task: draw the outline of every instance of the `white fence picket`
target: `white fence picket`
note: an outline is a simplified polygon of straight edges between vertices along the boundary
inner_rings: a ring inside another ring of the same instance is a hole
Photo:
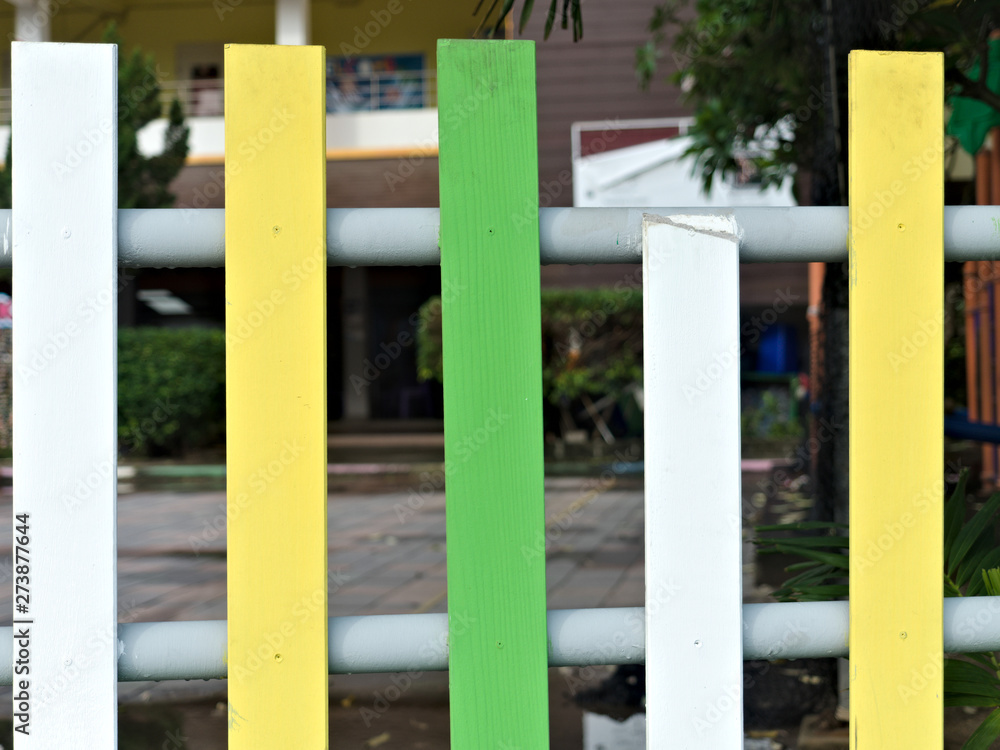
[[[645,450],[646,597],[647,747],[727,750],[742,747],[742,685],[739,356],[738,244],[731,219],[717,216],[649,217],[643,223]]]
[[[14,551],[15,587],[14,630],[14,735],[16,748],[114,748],[117,740],[116,494],[117,156],[117,53],[114,45],[35,43],[12,44],[13,124],[13,297],[17,321],[13,331],[14,387]]]

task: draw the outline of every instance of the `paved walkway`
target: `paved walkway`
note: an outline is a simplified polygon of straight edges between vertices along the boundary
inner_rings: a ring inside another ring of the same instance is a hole
[[[444,493],[436,490],[422,500],[408,488],[389,492],[330,494],[328,507],[329,559],[329,610],[331,616],[447,611]],[[118,580],[119,622],[226,619],[225,492],[139,492],[120,494],[118,513]],[[546,481],[547,536],[524,554],[547,553],[548,608],[640,606],[643,600],[643,496],[639,481],[601,483],[598,479],[559,479]],[[12,616],[10,571],[11,499],[9,494],[0,497],[0,623],[9,626]],[[193,697],[191,691],[219,691],[219,684],[193,683],[137,683],[120,685],[122,698],[160,696]]]
[[[444,493],[435,491],[424,500],[405,490],[373,494],[331,494],[329,498],[329,603],[331,616],[446,611],[446,579]],[[225,501],[224,492],[138,492],[120,495],[118,519],[120,621],[170,621],[226,618]],[[546,483],[547,539],[524,554],[549,553],[547,572],[550,608],[642,605],[643,594],[642,489],[625,489],[590,479],[554,479]],[[12,617],[9,579],[10,497],[0,498],[0,577],[8,584],[0,588],[0,624],[9,625]]]
[[[331,492],[328,502],[329,575],[329,610],[331,616],[439,612],[447,610],[444,492],[433,491],[420,498],[420,484],[390,491]],[[119,622],[226,619],[225,492],[130,491],[122,484],[118,512],[118,578]],[[643,496],[640,478],[622,477],[603,482],[595,478],[549,478],[545,486],[547,534],[524,554],[547,554],[548,608],[642,606],[644,593]],[[119,690],[122,700],[191,699],[224,693],[224,681],[195,682],[123,683]],[[11,502],[9,490],[0,499],[0,625],[11,624],[10,540]],[[744,549],[744,586],[747,599],[753,599],[753,550],[748,542]],[[9,712],[9,703],[0,689],[0,717]],[[745,496],[752,495],[751,476],[744,473]]]

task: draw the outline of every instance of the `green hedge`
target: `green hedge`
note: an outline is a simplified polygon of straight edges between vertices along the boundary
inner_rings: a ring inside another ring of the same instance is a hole
[[[121,328],[118,333],[118,432],[120,452],[124,455],[138,456],[179,455],[183,452],[215,445],[225,438],[225,338],[222,330],[191,328]]]
[[[544,290],[541,295],[543,362],[543,385],[545,396],[555,404],[564,398],[574,399],[584,394],[596,396],[620,392],[631,384],[642,382],[642,290],[623,286],[618,289]],[[418,376],[423,380],[442,379],[441,348],[441,300],[435,296],[421,307],[417,338]]]

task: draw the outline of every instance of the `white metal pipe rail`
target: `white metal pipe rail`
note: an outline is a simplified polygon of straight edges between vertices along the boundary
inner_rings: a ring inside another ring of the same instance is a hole
[[[541,264],[585,264],[640,263],[642,215],[647,212],[662,215],[709,214],[733,216],[738,229],[741,263],[777,262],[844,261],[847,257],[847,207],[795,207],[787,208],[540,208]],[[439,210],[431,208],[362,208],[354,209],[328,209],[327,263],[337,266],[414,266],[439,264]],[[224,209],[179,209],[120,209],[118,226],[119,264],[124,267],[221,267],[224,263]],[[945,259],[951,261],[1000,259],[1000,238],[994,221],[1000,222],[1000,207],[957,206],[944,208]],[[5,227],[0,254],[0,267],[10,267],[11,225],[9,210],[0,210],[0,227]]]
[[[662,215],[709,214],[732,217],[740,242],[740,263],[832,261],[847,260],[848,209],[836,207],[708,209],[666,208],[540,208],[541,264],[588,264],[639,263],[642,257],[642,218],[647,212]],[[329,669],[332,674],[446,670],[448,622],[445,614],[334,617],[329,620]],[[439,210],[401,207],[397,209],[328,209],[328,265],[359,266],[438,265]],[[119,681],[225,678],[226,674],[226,621],[121,623],[118,631]],[[119,265],[125,267],[222,267],[224,263],[224,209],[121,209],[118,213]],[[846,657],[848,638],[848,601],[743,605],[743,647],[745,659]],[[645,611],[641,607],[549,611],[550,666],[645,663]],[[1000,597],[975,597],[944,600],[944,651],[949,652],[1000,651]],[[1000,207],[945,207],[944,235],[945,259],[951,261],[1000,259]],[[0,627],[0,685],[12,684],[13,631]],[[0,227],[4,227],[0,256],[0,267],[11,266],[11,210],[0,210]]]
[[[448,669],[447,614],[394,615],[339,617],[329,619],[329,670],[331,674],[441,671]],[[130,623],[120,624],[118,673],[120,681],[226,678],[226,621],[194,621],[190,622]],[[827,602],[747,604],[743,606],[743,650],[745,659],[786,659],[848,656],[848,601]],[[645,663],[645,619],[642,607],[562,610],[548,611],[549,666],[621,665]],[[1000,597],[967,597],[944,599],[944,651],[948,653],[1000,651]],[[12,627],[0,628],[0,685],[12,684]]]

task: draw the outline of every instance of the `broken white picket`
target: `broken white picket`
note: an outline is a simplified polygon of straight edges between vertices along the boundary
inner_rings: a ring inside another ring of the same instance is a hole
[[[731,217],[678,215],[667,217],[646,216],[643,225],[644,379],[645,407],[646,701],[651,710],[647,712],[647,746],[728,750],[742,746],[742,603],[740,489],[739,244]]]

